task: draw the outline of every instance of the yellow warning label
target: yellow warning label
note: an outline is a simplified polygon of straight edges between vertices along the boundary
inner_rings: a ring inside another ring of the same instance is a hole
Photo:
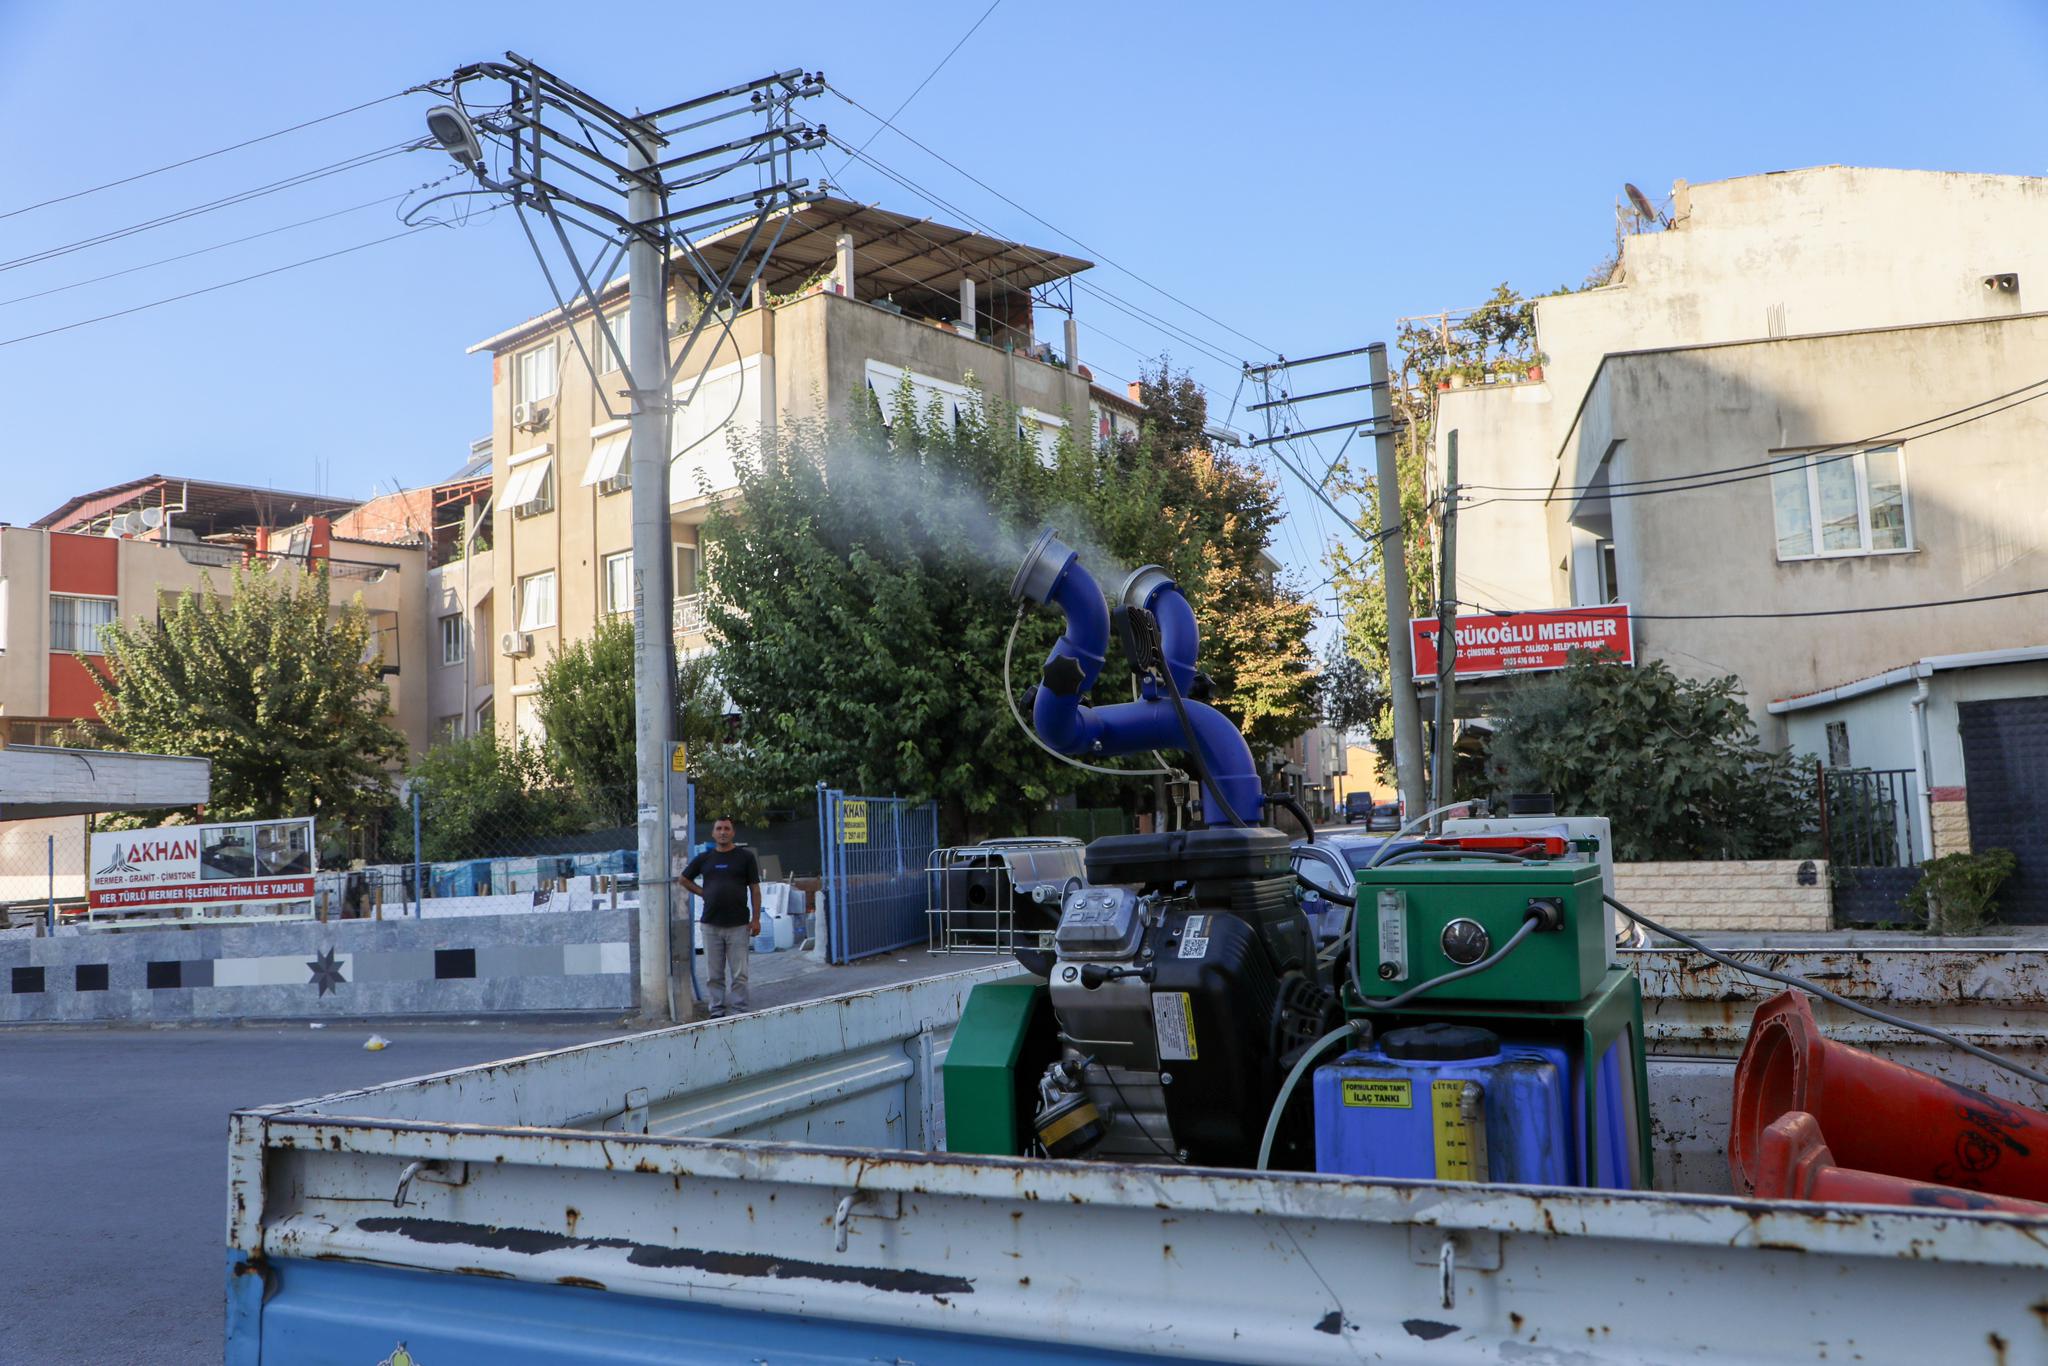
[[[1408,1079],[1345,1079],[1342,1083],[1343,1105],[1355,1107],[1413,1109],[1412,1084]]]
[[[844,801],[841,807],[841,841],[846,844],[867,844],[869,835],[868,806],[867,801]]]
[[[672,772],[679,774],[686,773],[688,769],[686,746],[679,743],[672,746],[670,760]]]
[[[1472,1083],[1456,1080],[1438,1080],[1431,1084],[1432,1120],[1436,1177],[1441,1180],[1474,1181],[1485,1179],[1485,1154],[1482,1110],[1478,1105],[1466,1106],[1463,1102],[1466,1088],[1471,1085],[1476,1097],[1479,1088]]]

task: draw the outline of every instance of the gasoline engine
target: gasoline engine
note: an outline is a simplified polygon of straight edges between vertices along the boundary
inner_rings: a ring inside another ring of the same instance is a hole
[[[1116,632],[1137,676],[1137,700],[1092,708],[1081,700],[1104,669],[1113,618],[1100,589],[1072,551],[1046,531],[1016,574],[1013,597],[1063,609],[1067,628],[1048,656],[1030,706],[1039,737],[1062,752],[1102,757],[1160,749],[1185,750],[1201,783],[1207,828],[1097,839],[1086,850],[1087,886],[1068,893],[1049,945],[1019,950],[1020,961],[1047,978],[1062,1047],[1040,1077],[1033,1131],[1046,1153],[1248,1166],[1257,1154],[1266,1115],[1288,1066],[1338,1019],[1336,996],[1319,977],[1314,938],[1295,894],[1288,836],[1276,828],[1243,823],[1262,814],[1264,803],[1249,747],[1233,723],[1203,699],[1210,687],[1195,667],[1200,639],[1192,608],[1164,571],[1150,565],[1129,576],[1113,615]]]

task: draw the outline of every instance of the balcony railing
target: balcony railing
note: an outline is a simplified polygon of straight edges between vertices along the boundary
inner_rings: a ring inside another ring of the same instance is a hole
[[[702,593],[675,597],[672,603],[672,627],[674,635],[681,636],[703,633],[707,626]]]

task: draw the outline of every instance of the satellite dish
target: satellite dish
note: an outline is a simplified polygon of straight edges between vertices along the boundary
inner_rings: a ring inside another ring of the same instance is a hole
[[[1669,227],[1668,223],[1642,191],[1632,183],[1625,183],[1624,191],[1633,208],[1641,220],[1647,223],[1655,223],[1662,227]]]

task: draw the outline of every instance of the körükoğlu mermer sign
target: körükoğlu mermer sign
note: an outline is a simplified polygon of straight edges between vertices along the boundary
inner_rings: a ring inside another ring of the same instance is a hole
[[[1574,651],[1602,651],[1627,664],[1634,663],[1632,632],[1627,605],[1614,604],[1595,607],[1459,616],[1455,621],[1454,673],[1460,679],[1563,668]],[[1415,678],[1423,682],[1435,677],[1439,667],[1437,644],[1439,622],[1432,618],[1412,622],[1412,642]]]

